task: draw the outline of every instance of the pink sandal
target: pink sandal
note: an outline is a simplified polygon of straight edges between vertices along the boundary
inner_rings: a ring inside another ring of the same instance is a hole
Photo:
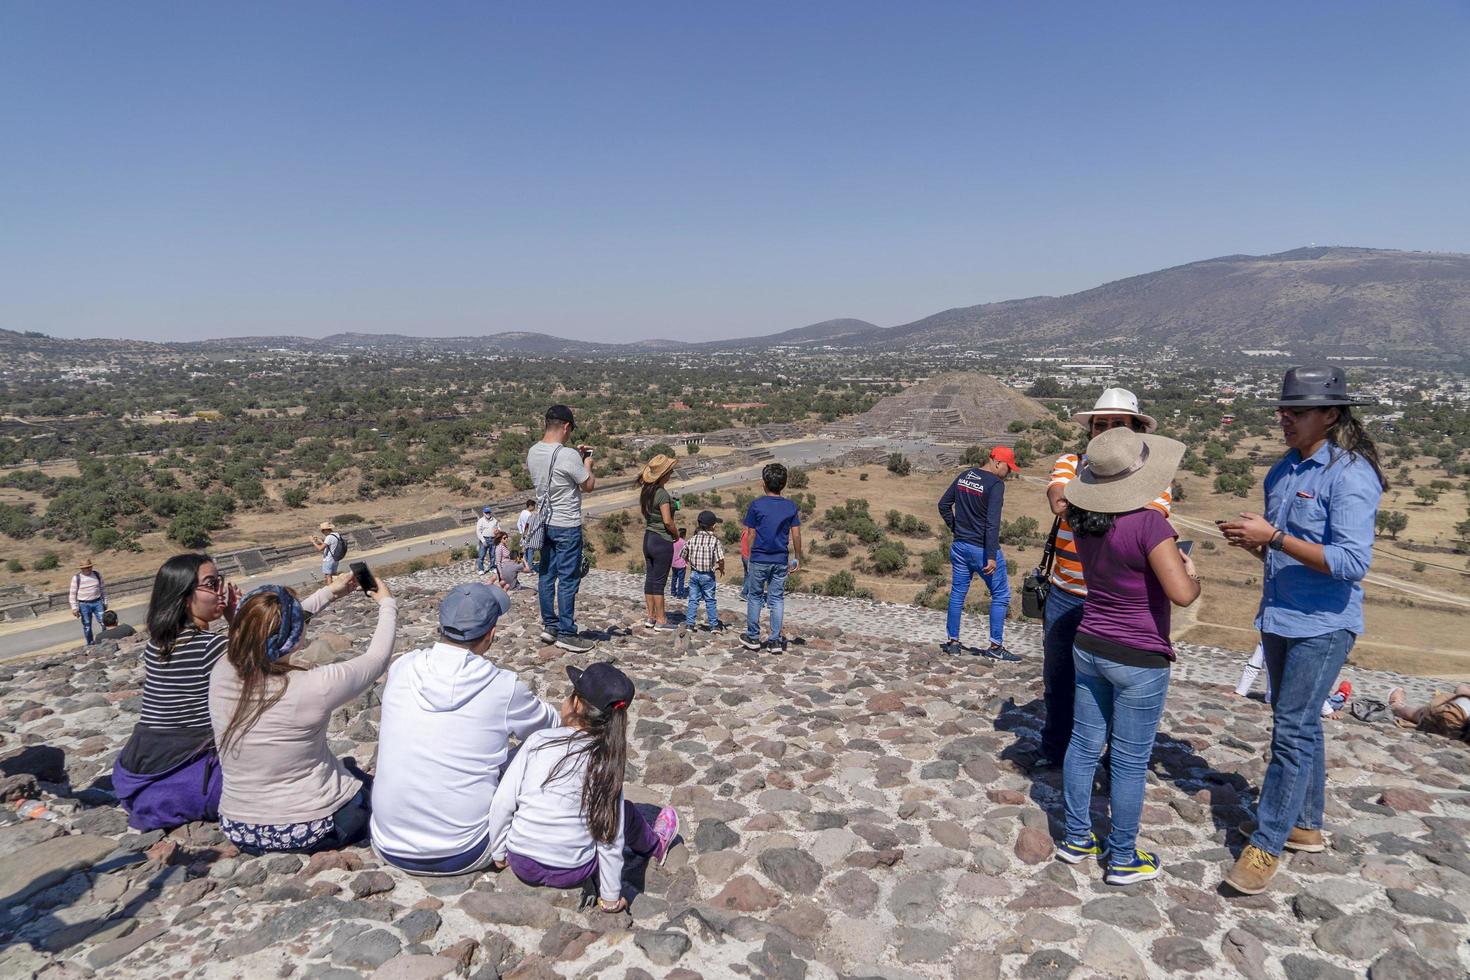
[[[673,807],[664,807],[659,811],[652,830],[659,841],[653,855],[658,864],[662,865],[678,833],[680,823],[678,814]]]

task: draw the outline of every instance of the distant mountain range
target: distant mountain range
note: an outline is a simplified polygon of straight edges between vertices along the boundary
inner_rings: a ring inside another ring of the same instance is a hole
[[[213,346],[281,347],[322,351],[389,349],[471,353],[608,355],[688,349],[751,350],[779,346],[883,351],[951,345],[969,349],[1044,342],[1049,348],[1126,341],[1193,349],[1271,348],[1438,354],[1461,358],[1470,347],[1470,254],[1314,246],[1265,256],[1235,255],[1206,260],[1123,279],[1070,295],[1036,297],[951,309],[887,329],[860,319],[835,319],[769,335],[701,343],[655,340],[623,344],[580,341],[527,332],[451,337],[342,333],[323,338],[253,337],[201,342]],[[25,345],[20,335],[3,332],[0,349]]]

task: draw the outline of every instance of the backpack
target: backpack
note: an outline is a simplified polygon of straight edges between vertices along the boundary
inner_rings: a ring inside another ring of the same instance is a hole
[[[544,485],[538,486],[537,506],[527,522],[526,528],[521,540],[522,550],[540,550],[544,547],[547,521],[551,515],[551,483],[557,455],[565,446],[559,444],[552,454],[549,464]]]
[[[333,560],[339,562],[347,555],[348,547],[344,537],[339,533],[334,531],[329,535],[324,543],[327,547],[328,552]],[[332,538],[336,538],[334,543]]]

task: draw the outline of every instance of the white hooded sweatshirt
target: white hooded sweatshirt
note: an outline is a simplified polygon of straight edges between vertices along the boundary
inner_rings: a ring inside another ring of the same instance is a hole
[[[516,675],[461,647],[439,641],[432,647],[407,653],[391,666],[383,694],[376,772],[372,793],[371,835],[374,845],[385,855],[428,861],[462,854],[486,838],[492,800],[509,755],[508,740],[512,734],[522,741],[538,730],[561,724],[557,708],[535,697]]]

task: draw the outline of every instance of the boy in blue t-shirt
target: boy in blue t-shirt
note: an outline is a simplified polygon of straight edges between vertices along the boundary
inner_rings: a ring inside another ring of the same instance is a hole
[[[746,579],[747,607],[747,627],[741,642],[747,649],[785,652],[787,642],[782,632],[785,581],[789,573],[797,568],[801,560],[800,513],[796,504],[781,495],[788,481],[787,467],[779,463],[770,463],[763,468],[762,479],[767,493],[750,504],[743,520],[743,545],[748,542],[750,547],[749,571]],[[760,613],[763,605],[770,609],[770,635],[764,645],[760,640]]]

